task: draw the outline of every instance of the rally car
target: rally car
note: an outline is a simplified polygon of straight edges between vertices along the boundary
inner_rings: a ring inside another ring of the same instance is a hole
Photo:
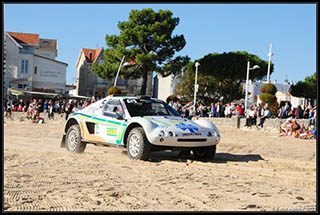
[[[108,96],[69,116],[65,124],[63,137],[61,143],[61,147],[66,147],[67,150],[73,153],[79,153],[84,152],[87,143],[105,146],[120,146],[126,148],[129,158],[136,160],[147,160],[151,151],[160,150],[168,150],[186,152],[190,152],[197,158],[214,158],[216,150],[216,146],[220,140],[220,135],[218,129],[212,122],[202,119],[193,121],[188,119],[183,118],[171,107],[161,100],[144,96],[127,97],[121,96]]]

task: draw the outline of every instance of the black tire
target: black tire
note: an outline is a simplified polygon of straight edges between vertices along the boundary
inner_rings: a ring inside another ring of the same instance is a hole
[[[76,124],[69,127],[69,128],[66,135],[65,142],[66,147],[69,152],[76,153],[80,153],[84,152],[85,148],[86,148],[86,144],[81,141],[81,133],[80,128],[78,124]]]
[[[216,145],[208,147],[208,151],[206,156],[205,157],[205,158],[210,159],[214,159],[214,158],[216,154]]]
[[[150,153],[151,149],[151,145],[147,139],[144,131],[142,127],[136,127],[130,131],[127,140],[127,153],[129,158],[135,160],[146,160],[148,157]]]
[[[207,147],[202,147],[194,148],[192,151],[192,152],[195,158],[200,159],[204,159],[202,158],[209,159],[213,159],[215,157],[216,151],[216,145]]]

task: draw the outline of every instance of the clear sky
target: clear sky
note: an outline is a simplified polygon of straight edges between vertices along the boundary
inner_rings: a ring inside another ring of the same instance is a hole
[[[95,49],[101,47],[106,48],[105,34],[120,34],[116,24],[120,21],[127,21],[129,13],[133,9],[151,8],[156,11],[160,9],[167,9],[173,12],[173,16],[181,19],[173,34],[184,34],[187,43],[183,50],[177,53],[183,55],[188,55],[193,61],[213,52],[245,51],[254,54],[267,61],[270,43],[272,43],[272,51],[274,55],[270,58],[276,69],[271,76],[271,81],[277,80],[281,84],[286,79],[296,82],[316,72],[316,4],[250,4],[246,3],[232,4],[215,3],[199,4],[184,4],[179,4],[5,4],[4,30],[10,32],[37,33],[41,38],[58,39],[58,55],[57,59],[67,63],[67,84],[76,83],[76,70],[75,65],[80,52],[81,48],[90,48]],[[246,63],[242,70],[246,70]],[[201,72],[201,64],[198,71]]]

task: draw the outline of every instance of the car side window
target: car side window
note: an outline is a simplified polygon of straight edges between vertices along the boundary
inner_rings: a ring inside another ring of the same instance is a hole
[[[106,116],[116,118],[119,116],[122,116],[120,117],[124,118],[124,111],[122,106],[119,101],[120,100],[110,100],[104,105],[103,110],[103,114]]]

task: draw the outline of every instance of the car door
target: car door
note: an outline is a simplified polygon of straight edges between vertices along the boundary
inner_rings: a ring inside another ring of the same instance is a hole
[[[125,128],[127,124],[125,121],[125,115],[123,112],[123,108],[119,100],[115,99],[111,99],[103,106],[101,114],[97,121],[95,125],[95,135],[100,137],[104,139],[106,143],[117,144],[122,144],[123,135]]]

